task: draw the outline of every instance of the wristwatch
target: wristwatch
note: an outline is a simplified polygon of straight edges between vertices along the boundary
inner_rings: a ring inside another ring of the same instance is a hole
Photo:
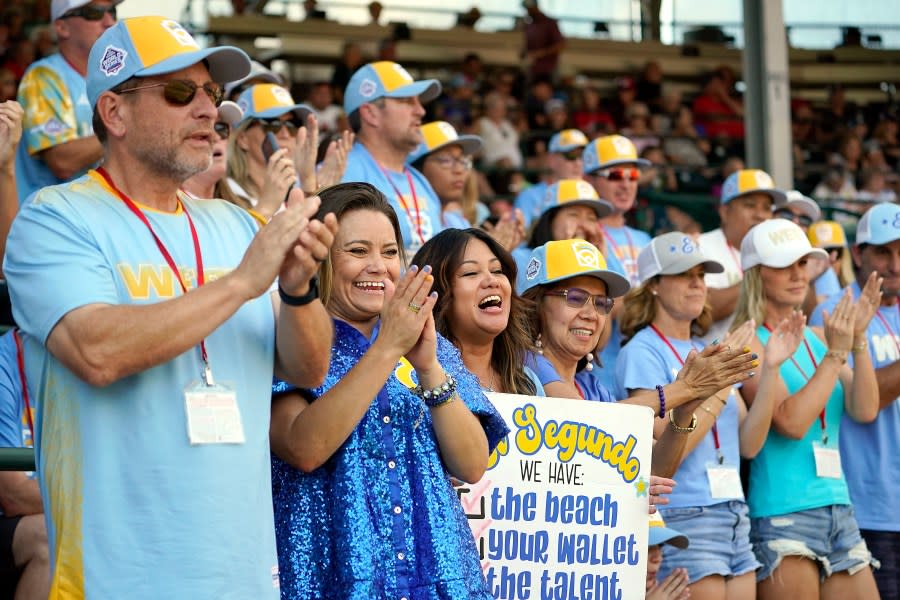
[[[690,422],[688,426],[684,427],[677,425],[674,418],[674,409],[669,409],[669,421],[672,428],[676,433],[685,433],[685,434],[693,432],[696,429],[698,420],[696,414],[692,413]]]
[[[319,297],[318,288],[317,277],[313,277],[309,282],[309,288],[306,294],[298,296],[289,295],[279,284],[278,289],[279,296],[282,302],[290,306],[297,307],[305,306]]]

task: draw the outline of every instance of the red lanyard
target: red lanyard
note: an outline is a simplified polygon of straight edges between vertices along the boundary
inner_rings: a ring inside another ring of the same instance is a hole
[[[599,225],[604,236],[610,244],[616,257],[623,263],[623,267],[625,268],[624,257],[617,244],[604,225]],[[633,242],[626,226],[622,229],[626,237],[631,262],[628,267],[630,273],[633,269],[636,262],[635,250]]]
[[[649,326],[656,334],[669,348],[682,367],[684,364],[684,360],[669,340],[652,322]],[[721,465],[724,461],[724,458],[721,452],[721,449],[719,437],[717,429],[717,424],[715,420],[711,430],[718,460]]]
[[[409,169],[404,167],[403,172],[406,176],[408,184],[413,200],[414,206],[416,213],[416,219],[414,221],[403,195],[394,183],[390,174],[380,163],[376,163],[395,192],[411,224],[415,223],[416,232],[422,244],[426,243],[421,228],[421,215],[415,187]]]
[[[826,426],[826,414],[824,406],[819,415],[819,421],[821,426],[823,437],[823,444],[827,443]],[[816,370],[818,366],[817,362],[804,334],[803,343],[814,367]],[[801,374],[808,382],[811,378],[803,370],[793,356],[791,356],[790,360]],[[773,330],[765,321],[762,326],[771,333]]]
[[[876,316],[877,316],[897,347],[899,354],[900,352],[900,345],[894,332],[887,321],[880,313],[880,311],[876,311]],[[900,304],[898,304],[898,312],[900,312]]]
[[[27,416],[27,420],[31,434],[32,445],[33,447],[35,442],[33,421],[25,375],[23,350],[21,340],[19,336],[18,331],[14,329],[13,333],[17,354],[17,362],[22,393],[23,400],[25,405],[25,411]]]
[[[174,260],[162,241],[155,232],[150,222],[138,206],[116,186],[104,168],[100,167],[96,170],[104,179],[109,186],[119,197],[133,214],[147,227],[163,257],[181,286],[183,293],[187,294],[187,287]],[[202,258],[202,254],[196,229],[186,206],[179,202],[187,219],[192,238],[195,256],[197,286],[202,286],[205,282]],[[204,375],[207,385],[213,384],[207,353],[204,340],[200,340],[200,346],[201,358],[204,364]]]

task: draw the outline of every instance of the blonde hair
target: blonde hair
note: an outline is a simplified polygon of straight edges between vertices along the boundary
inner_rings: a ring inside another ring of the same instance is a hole
[[[842,288],[846,287],[855,281],[855,273],[851,253],[849,247],[843,246],[843,250],[839,266],[839,271],[837,274],[839,282]]]
[[[478,225],[477,220],[477,204],[480,198],[479,191],[479,187],[476,174],[473,168],[469,173],[464,185],[462,201],[462,209],[463,215],[470,224],[474,227]]]
[[[653,293],[650,285],[659,281],[659,276],[656,276],[637,287],[630,290],[622,300],[623,309],[619,317],[619,324],[623,337],[623,344],[641,330],[651,324],[656,316],[656,304],[657,298]],[[691,335],[701,337],[706,334],[713,322],[711,308],[707,300],[700,315],[691,321]]]
[[[765,292],[760,270],[762,266],[758,265],[744,271],[734,319],[730,329],[732,331],[752,318],[758,324],[765,323],[766,303]]]
[[[239,125],[229,138],[227,154],[227,175],[239,184],[245,190],[252,195],[259,196],[259,191],[249,176],[249,163],[246,151],[239,146],[238,140],[254,123],[254,119],[248,119]],[[247,210],[253,208],[248,199],[244,198],[232,193],[230,198],[224,198]]]

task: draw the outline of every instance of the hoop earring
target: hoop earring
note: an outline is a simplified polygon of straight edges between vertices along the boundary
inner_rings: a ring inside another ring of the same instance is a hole
[[[594,367],[594,356],[592,352],[589,352],[585,357],[587,361],[586,366],[586,370],[589,372],[593,371]]]
[[[541,338],[541,334],[539,333],[536,338],[534,344],[536,348],[539,355],[543,355],[543,351]]]

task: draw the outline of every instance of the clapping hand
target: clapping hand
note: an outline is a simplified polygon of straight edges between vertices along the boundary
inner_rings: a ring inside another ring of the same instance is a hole
[[[395,285],[390,279],[384,279],[385,298],[381,314],[381,326],[377,341],[385,351],[398,356],[405,356],[420,375],[420,370],[430,370],[436,362],[436,335],[434,331],[432,311],[437,299],[437,294],[430,292],[433,282],[430,266],[422,269],[412,265]]]
[[[750,343],[755,335],[756,327],[755,320],[750,319],[734,330],[728,333],[722,341],[722,345],[728,348],[748,348]]]
[[[499,219],[496,226],[486,222],[482,226],[496,241],[506,249],[510,251],[519,246],[525,237],[524,217],[520,209],[514,209]]]
[[[865,339],[866,331],[871,320],[877,311],[881,303],[882,295],[881,287],[884,280],[874,270],[869,276],[863,289],[856,303],[856,312],[854,326],[854,340],[858,340]]]
[[[790,316],[783,319],[773,330],[765,347],[765,363],[768,368],[779,368],[782,363],[794,354],[803,336],[806,321],[803,312],[795,309]]]
[[[689,579],[687,570],[683,568],[675,568],[666,579],[653,585],[647,592],[646,596],[646,600],[685,600],[690,597]]]
[[[723,389],[744,381],[754,375],[754,370],[759,364],[757,356],[751,353],[748,347],[734,348],[727,347],[721,344],[709,345],[701,352],[691,351],[678,374],[677,379],[682,381],[690,388],[695,399],[701,398],[705,399]]]
[[[340,138],[331,142],[326,151],[325,156],[316,176],[318,189],[320,189],[334,185],[338,183],[342,180],[347,164],[347,156],[354,143],[355,136],[353,132],[349,130],[344,130]]]
[[[291,188],[297,180],[294,161],[290,158],[288,149],[282,148],[273,153],[268,160],[264,185],[260,193],[255,210],[268,219],[279,210],[284,202]]]
[[[316,174],[316,161],[318,153],[319,133],[317,119],[314,113],[310,112],[306,118],[306,124],[298,128],[296,136],[295,152],[293,158],[302,187],[307,192],[313,192],[318,190]]]
[[[825,336],[829,350],[849,353],[853,344],[854,334],[854,325],[856,321],[856,306],[853,302],[849,288],[844,293],[831,315],[827,311],[823,311],[823,317]]]
[[[17,146],[21,138],[22,132],[23,109],[19,103],[13,100],[0,103],[0,168],[4,168],[11,165],[15,152]]]

